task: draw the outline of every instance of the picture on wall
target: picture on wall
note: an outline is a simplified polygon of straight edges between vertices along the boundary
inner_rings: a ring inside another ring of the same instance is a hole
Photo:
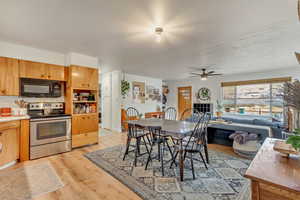
[[[132,92],[133,101],[136,103],[140,103],[144,104],[145,102],[145,83],[143,82],[132,82],[132,88],[133,94]]]
[[[155,87],[151,85],[147,85],[147,99],[152,101],[161,102],[161,93],[159,88],[155,88]]]

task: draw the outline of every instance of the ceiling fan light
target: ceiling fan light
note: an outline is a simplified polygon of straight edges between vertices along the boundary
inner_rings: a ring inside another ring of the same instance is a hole
[[[203,81],[207,80],[207,78],[208,77],[204,76],[202,77],[201,78],[202,82]]]

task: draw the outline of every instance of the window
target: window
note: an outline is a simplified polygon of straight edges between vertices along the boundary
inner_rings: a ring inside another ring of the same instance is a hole
[[[256,83],[253,81],[222,83],[223,89],[223,99],[224,111],[227,113],[231,113],[249,115],[253,115],[271,117],[281,121],[283,120],[283,116],[284,110],[283,105],[283,101],[281,93],[284,82],[273,81],[270,78],[270,81],[257,81]]]

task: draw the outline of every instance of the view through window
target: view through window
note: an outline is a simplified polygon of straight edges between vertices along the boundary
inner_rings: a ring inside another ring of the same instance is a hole
[[[264,84],[239,85],[235,86],[227,86],[223,87],[223,99],[224,111],[228,113],[235,113],[249,115],[255,115],[272,117],[282,121],[283,117],[283,100],[281,94],[281,89],[284,83],[268,83]]]

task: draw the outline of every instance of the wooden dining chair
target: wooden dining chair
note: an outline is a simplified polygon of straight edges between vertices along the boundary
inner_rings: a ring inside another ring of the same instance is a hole
[[[175,108],[173,107],[168,107],[165,111],[164,119],[169,120],[176,120],[177,118],[177,112]]]
[[[127,119],[134,119],[134,118],[138,119],[139,117],[139,113],[137,109],[133,107],[128,107],[126,111],[126,115]]]
[[[150,152],[148,148],[147,144],[151,144],[151,142],[149,136],[150,133],[145,131],[144,127],[137,125],[128,123],[128,132],[126,145],[126,149],[124,153],[123,159],[124,161],[126,157],[129,153],[130,152],[134,152],[135,154],[134,162],[134,166],[138,165],[137,164],[137,159],[138,157],[143,155],[148,154],[150,155]],[[146,152],[142,153],[141,152],[141,145],[144,145],[146,149]],[[132,140],[135,140],[135,144],[131,145]],[[135,148],[133,150],[129,150],[131,146]]]
[[[183,139],[182,143],[184,154],[184,160],[183,158],[184,162],[186,158],[190,159],[192,171],[193,179],[195,179],[194,164],[194,160],[199,161],[203,160],[202,161],[204,164],[206,169],[208,169],[207,166],[206,162],[203,156],[202,151],[205,147],[206,141],[207,127],[212,114],[208,113],[202,114],[204,113],[202,113],[200,118],[195,127],[191,135]],[[172,162],[170,168],[175,163],[180,149],[181,147],[178,145],[173,148],[177,151],[173,157],[174,158]],[[193,156],[195,154],[199,154],[201,160],[197,159]]]

